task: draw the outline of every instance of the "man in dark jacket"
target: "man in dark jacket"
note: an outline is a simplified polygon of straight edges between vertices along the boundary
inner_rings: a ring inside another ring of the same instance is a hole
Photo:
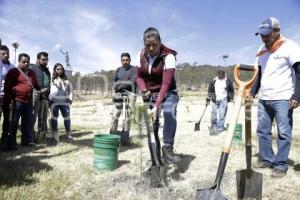
[[[125,96],[128,98],[129,102],[130,115],[132,113],[135,101],[135,96],[128,93],[126,93],[126,91],[130,92],[135,93],[136,89],[135,83],[136,75],[136,68],[131,65],[130,64],[131,60],[130,55],[129,53],[122,53],[121,56],[121,60],[122,66],[118,68],[117,69],[113,76],[112,82],[113,82],[114,93],[113,98],[114,106],[112,119],[110,131],[112,133],[117,131],[119,117],[120,117],[123,108],[123,97],[121,96]],[[129,117],[127,123],[128,131],[130,128],[130,122],[131,124],[130,116],[127,117]]]
[[[37,92],[35,89],[33,92],[33,107],[34,111],[33,126],[33,130],[35,133],[34,129],[36,121],[38,120],[38,130],[35,135],[35,141],[39,143],[39,142],[43,142],[43,140],[44,140],[48,130],[47,125],[47,121],[49,105],[49,101],[48,99],[50,91],[50,72],[47,66],[48,62],[48,53],[44,52],[41,52],[37,54],[37,64],[29,66],[35,73],[37,78],[37,82],[40,88],[41,88],[41,92]]]
[[[234,90],[232,82],[229,78],[225,76],[225,71],[223,68],[219,68],[217,73],[217,77],[214,78],[210,83],[208,89],[208,99],[210,99],[212,103],[211,120],[211,130],[212,130],[217,134],[218,134],[225,130],[225,129],[224,125],[227,111],[228,102],[232,101],[234,97]]]

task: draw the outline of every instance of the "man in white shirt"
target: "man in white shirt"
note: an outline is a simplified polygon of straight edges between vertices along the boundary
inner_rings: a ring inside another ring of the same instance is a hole
[[[256,64],[259,68],[259,76],[251,91],[251,95],[254,97],[259,91],[258,99],[258,119],[257,132],[259,144],[259,154],[258,167],[263,168],[273,168],[271,176],[279,178],[285,176],[288,169],[288,157],[291,144],[293,117],[292,119],[293,110],[297,107],[300,100],[300,47],[294,42],[281,36],[280,33],[280,24],[277,18],[271,17],[262,22],[256,35],[260,35],[264,44],[260,47],[256,56]],[[272,123],[274,119],[276,121],[278,132],[277,144],[278,148],[277,154],[274,154],[272,146]]]
[[[225,130],[225,129],[224,125],[227,111],[228,102],[232,101],[234,97],[234,90],[232,82],[229,78],[225,76],[225,71],[223,68],[219,68],[217,73],[217,77],[214,78],[210,83],[208,89],[208,99],[212,101],[211,122],[211,134],[218,134]]]

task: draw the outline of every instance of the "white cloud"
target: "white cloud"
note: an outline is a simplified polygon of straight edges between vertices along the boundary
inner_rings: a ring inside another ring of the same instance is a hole
[[[69,51],[70,62],[75,71],[80,71],[83,73],[93,72],[99,70],[115,69],[120,64],[119,57],[120,49],[116,48],[116,44],[123,39],[114,36],[114,22],[107,11],[99,9],[87,9],[83,6],[75,5],[65,5],[62,3],[61,8],[62,12],[51,13],[50,11],[55,8],[56,3],[50,4],[48,6],[49,11],[46,10],[41,16],[37,17],[32,13],[39,13],[44,12],[39,8],[43,6],[43,2],[37,2],[25,1],[20,7],[18,4],[6,2],[0,9],[2,16],[0,22],[1,29],[6,31],[1,36],[3,43],[8,44],[17,41],[21,44],[18,52],[27,52],[31,57],[32,62],[35,62],[36,54],[41,51],[45,51],[49,52],[49,65],[50,69],[56,62],[60,62],[64,64],[64,57],[59,51],[58,44],[62,45],[64,51]],[[29,14],[24,16],[24,11]]]

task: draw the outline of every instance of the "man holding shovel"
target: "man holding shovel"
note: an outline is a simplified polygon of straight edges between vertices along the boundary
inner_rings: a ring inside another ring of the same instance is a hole
[[[210,99],[212,103],[211,118],[211,128],[210,128],[213,133],[214,134],[218,134],[225,130],[225,129],[224,125],[227,112],[227,110],[228,102],[232,101],[234,97],[234,90],[232,82],[228,77],[226,77],[224,68],[219,68],[217,72],[217,77],[214,78],[210,83],[208,89],[208,99]]]
[[[123,109],[127,109],[128,108],[123,108],[123,99],[122,95],[126,95],[128,97],[129,103],[129,108],[131,112],[129,112],[131,115],[135,100],[135,96],[133,95],[129,95],[126,91],[133,93],[137,92],[136,91],[135,81],[136,77],[136,69],[134,66],[130,65],[131,60],[130,55],[129,53],[122,53],[121,56],[121,60],[122,66],[117,68],[115,73],[114,74],[112,79],[114,91],[113,100],[114,105],[113,112],[112,120],[111,124],[110,133],[113,133],[117,131],[118,125],[118,121]],[[132,116],[128,116],[129,118],[127,127],[129,132],[130,122],[131,122],[130,117]]]
[[[292,117],[293,111],[298,106],[300,99],[300,47],[294,42],[281,36],[280,33],[280,24],[277,18],[271,17],[262,22],[256,35],[260,35],[264,44],[260,47],[256,56],[256,63],[259,67],[259,75],[251,91],[251,95],[254,97],[258,92],[260,90],[258,98],[258,120],[257,131],[259,146],[259,154],[258,167],[263,168],[273,168],[271,176],[279,178],[285,176],[288,169],[288,157],[291,144],[293,119]],[[272,146],[272,122],[275,119],[277,125],[278,133],[277,145],[278,149],[277,154],[274,154]]]

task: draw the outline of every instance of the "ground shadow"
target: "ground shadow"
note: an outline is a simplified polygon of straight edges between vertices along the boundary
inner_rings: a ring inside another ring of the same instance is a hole
[[[288,158],[288,162],[287,160],[288,164],[288,165],[293,166],[295,166],[295,161]]]
[[[293,169],[296,171],[300,171],[300,164],[295,164],[297,165],[294,165]]]
[[[17,186],[36,183],[35,182],[37,181],[32,175],[41,171],[49,171],[53,169],[51,166],[45,163],[41,162],[41,158],[38,156],[21,156],[20,158],[14,159],[8,159],[1,157],[0,160],[1,165],[0,166],[0,185],[13,186]]]
[[[35,183],[37,181],[32,175],[41,171],[51,171],[53,168],[49,165],[41,161],[44,159],[49,159],[55,157],[62,156],[79,150],[79,148],[74,149],[58,153],[59,154],[47,155],[50,152],[48,151],[37,152],[43,155],[33,156],[29,156],[25,155],[18,158],[18,154],[25,153],[25,149],[19,150],[20,152],[16,151],[14,152],[2,153],[0,157],[0,185],[13,186],[17,186],[31,184]]]
[[[39,145],[31,147],[24,146],[18,145],[17,146],[17,150],[15,151],[2,151],[1,149],[0,153],[0,157],[3,158],[11,156],[17,156],[22,154],[26,154],[32,152],[42,149],[46,147],[45,145]]]
[[[195,156],[186,154],[179,154],[179,155],[181,158],[181,162],[180,162],[176,164],[175,165],[175,169],[172,173],[171,171],[170,177],[173,179],[177,180],[181,180],[185,179],[179,174],[181,174],[188,170],[189,167],[191,162],[195,159]]]
[[[82,146],[93,147],[93,138],[86,138],[88,139],[74,140],[71,142],[69,143],[71,144],[79,146]],[[65,142],[67,141],[63,141],[61,142]]]
[[[72,131],[72,137],[77,138],[87,135],[94,134],[94,132],[90,131]]]
[[[117,167],[118,168],[122,166],[123,165],[130,163],[130,161],[128,160],[118,160]]]
[[[146,134],[143,134],[139,135],[132,135],[131,138],[133,140],[141,140],[147,137],[147,135]]]

